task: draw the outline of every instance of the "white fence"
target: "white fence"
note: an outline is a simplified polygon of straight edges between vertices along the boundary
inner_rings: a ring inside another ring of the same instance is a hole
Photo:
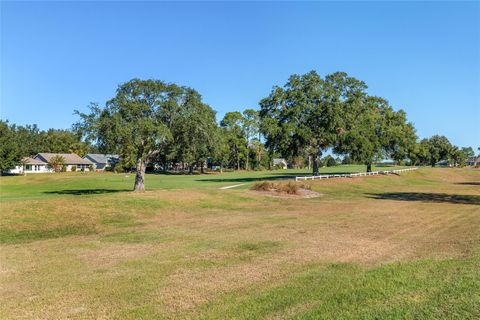
[[[341,174],[324,175],[314,176],[299,176],[295,178],[296,181],[309,180],[319,180],[323,179],[342,178],[349,178],[365,176],[381,175],[396,174],[411,171],[419,169],[415,167],[413,168],[399,169],[387,171],[362,172],[361,173]]]

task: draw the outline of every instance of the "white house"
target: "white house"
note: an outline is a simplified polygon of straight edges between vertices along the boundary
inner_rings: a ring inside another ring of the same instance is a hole
[[[35,173],[40,173],[53,172],[53,170],[52,169],[48,167],[48,163],[45,162],[34,158],[28,157],[22,159],[22,165],[19,165],[14,168],[6,170],[8,171],[6,172],[12,174]]]
[[[75,154],[59,153],[38,153],[34,158],[29,157],[22,159],[22,163],[14,168],[6,170],[6,173],[12,174],[35,173],[46,173],[55,171],[48,164],[51,159],[55,156],[61,156],[64,160],[64,164],[66,171],[73,171],[74,167],[76,171],[89,171],[94,164],[87,159],[83,159],[79,156]]]

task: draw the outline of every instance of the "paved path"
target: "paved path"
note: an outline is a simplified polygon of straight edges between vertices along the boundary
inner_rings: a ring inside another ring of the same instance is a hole
[[[235,185],[227,186],[219,188],[220,189],[222,190],[229,189],[237,187],[244,185],[246,184],[244,182],[243,184],[239,184]]]

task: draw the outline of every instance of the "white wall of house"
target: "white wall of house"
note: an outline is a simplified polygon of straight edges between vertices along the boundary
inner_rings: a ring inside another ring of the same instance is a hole
[[[29,165],[28,164],[24,166],[24,172],[27,173],[43,173],[52,172],[53,170],[49,168],[48,167],[46,164],[43,164]]]
[[[17,166],[14,168],[7,170],[7,173],[13,174],[34,173],[44,173],[53,172],[53,170],[48,168],[47,165],[37,164],[38,165],[33,165]]]
[[[5,171],[9,174],[22,174],[23,172],[23,167],[21,166],[15,166],[15,168],[11,168]]]

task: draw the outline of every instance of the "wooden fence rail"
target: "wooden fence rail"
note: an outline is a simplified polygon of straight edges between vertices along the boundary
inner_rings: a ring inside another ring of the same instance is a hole
[[[315,180],[327,179],[338,178],[349,178],[365,176],[380,175],[396,174],[411,171],[419,169],[415,167],[413,168],[400,169],[385,171],[363,172],[359,173],[343,174],[322,175],[316,176],[299,176],[295,178],[296,181]]]

